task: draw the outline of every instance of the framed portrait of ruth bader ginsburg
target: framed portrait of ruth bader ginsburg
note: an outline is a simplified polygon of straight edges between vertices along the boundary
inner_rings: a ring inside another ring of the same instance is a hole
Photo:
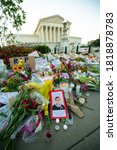
[[[65,101],[64,95],[64,91],[62,90],[52,90],[50,93],[50,113],[51,119],[62,118],[68,118],[68,114]]]

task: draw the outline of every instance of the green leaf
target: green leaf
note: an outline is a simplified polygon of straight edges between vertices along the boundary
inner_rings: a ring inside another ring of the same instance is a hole
[[[6,117],[8,116],[4,113],[2,112],[1,111],[0,116],[5,117]]]
[[[0,22],[2,23],[2,32],[0,31],[1,32],[0,37],[1,43],[3,47],[5,44],[4,40],[1,38],[4,38],[6,34],[10,33],[10,29],[7,29],[7,25],[6,27],[7,24],[11,24],[11,26],[17,30],[20,30],[22,25],[25,23],[26,18],[26,14],[24,10],[23,10],[21,6],[20,6],[23,1],[24,0],[1,0],[0,3],[1,14],[2,14],[0,18]],[[9,43],[14,39],[9,38],[9,41],[7,38],[7,42]]]

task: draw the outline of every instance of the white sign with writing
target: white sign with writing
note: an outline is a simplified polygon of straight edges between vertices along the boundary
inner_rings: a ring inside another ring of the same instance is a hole
[[[47,59],[45,59],[41,57],[39,58],[35,58],[35,62],[36,66],[35,65],[36,70],[37,70],[44,67],[46,64],[47,66]]]
[[[80,52],[84,53],[88,53],[89,49],[88,47],[82,47],[84,48],[80,48],[79,51]]]
[[[55,60],[53,60],[52,63],[54,66],[59,67],[60,67],[60,63],[61,63],[59,59]]]
[[[47,56],[48,57],[48,61],[50,61],[54,60],[54,56],[53,55],[49,53]]]
[[[27,55],[30,56],[39,57],[39,55],[37,51],[35,51],[33,52]]]
[[[39,65],[47,64],[47,59],[45,59],[41,57],[39,58],[35,58],[35,63]]]

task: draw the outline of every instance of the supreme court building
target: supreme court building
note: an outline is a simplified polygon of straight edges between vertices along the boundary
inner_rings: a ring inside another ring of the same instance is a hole
[[[34,34],[15,34],[16,42],[17,43],[20,45],[27,45],[27,46],[32,45],[36,45],[38,44],[45,45],[49,46],[51,49],[55,49],[53,48],[56,47],[59,49],[62,41],[63,35],[63,23],[65,19],[59,15],[54,15],[52,16],[51,16],[40,19],[38,23],[34,32]],[[79,37],[71,37],[70,34],[70,29],[71,23],[70,21],[66,21],[67,23],[67,29],[66,33],[68,38],[68,42],[69,48],[72,48],[72,46],[76,46],[81,43],[81,38]]]

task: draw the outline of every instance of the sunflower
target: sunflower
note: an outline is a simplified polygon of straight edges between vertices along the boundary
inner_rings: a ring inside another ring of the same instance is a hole
[[[17,72],[19,70],[17,65],[14,65],[12,68],[14,72]]]
[[[25,70],[23,69],[25,68],[21,65],[17,65],[19,71]]]

